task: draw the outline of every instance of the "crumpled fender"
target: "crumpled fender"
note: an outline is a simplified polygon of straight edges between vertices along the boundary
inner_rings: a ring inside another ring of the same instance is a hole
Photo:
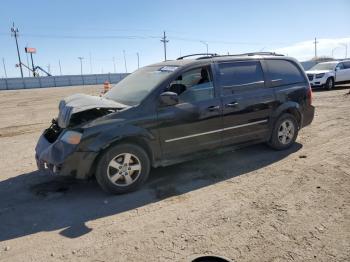
[[[85,151],[89,151],[98,152],[113,143],[124,138],[133,137],[143,138],[147,141],[156,139],[154,135],[145,129],[137,126],[135,126],[130,123],[128,124],[119,120],[115,121],[112,119],[105,122],[105,124],[101,123],[99,125],[88,128],[84,130],[84,135],[83,137],[84,141],[82,141],[81,146],[78,150]]]
[[[39,139],[35,149],[38,160],[44,161],[55,165],[59,165],[63,163],[67,157],[73,153],[76,149],[76,145],[74,145],[68,144],[62,141],[58,138],[54,143],[50,144],[44,136],[45,135],[41,135]]]

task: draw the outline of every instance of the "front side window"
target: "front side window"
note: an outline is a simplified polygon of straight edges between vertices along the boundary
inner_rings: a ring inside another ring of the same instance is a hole
[[[232,89],[236,89],[238,88],[242,89],[255,88],[259,88],[264,87],[264,79],[263,72],[259,61],[243,61],[243,62],[239,62],[225,63],[219,64],[219,79],[220,85],[223,90],[223,94],[232,93]]]
[[[295,64],[294,66],[292,62],[285,60],[266,60],[268,66],[269,72],[269,77],[273,86],[277,86],[294,84],[299,83],[305,82],[305,80],[302,74]]]
[[[214,89],[210,67],[202,67],[196,69],[190,70],[179,75],[175,80],[171,82],[168,89],[169,91],[177,93],[179,97],[179,102],[182,103],[186,102],[189,103],[202,101],[214,98]]]
[[[106,93],[104,97],[118,102],[127,105],[136,105],[140,103],[154,88],[172,74],[179,67],[175,66],[164,66],[160,67],[152,66],[147,66],[149,67],[144,67],[136,71],[129,75],[114,86],[110,91]]]
[[[343,63],[340,63],[335,67],[339,70],[343,70],[344,68],[344,67]]]

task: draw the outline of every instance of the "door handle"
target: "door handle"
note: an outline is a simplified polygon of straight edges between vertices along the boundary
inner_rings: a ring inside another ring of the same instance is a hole
[[[234,101],[225,105],[227,106],[225,107],[236,107],[238,104],[238,102]]]
[[[220,106],[218,105],[216,106],[211,106],[207,108],[207,110],[212,111],[220,110]]]

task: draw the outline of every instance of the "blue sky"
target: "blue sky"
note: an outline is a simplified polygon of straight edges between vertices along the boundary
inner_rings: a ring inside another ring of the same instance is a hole
[[[310,1],[255,1],[211,0],[139,1],[133,0],[115,1],[86,1],[79,0],[43,1],[35,0],[29,1],[5,0],[0,3],[0,59],[4,58],[8,77],[20,76],[19,69],[15,68],[17,61],[15,41],[9,32],[13,21],[20,31],[19,43],[23,62],[27,63],[24,46],[36,47],[38,52],[34,56],[34,62],[46,69],[49,64],[52,74],[59,74],[58,62],[60,59],[63,74],[80,74],[80,66],[78,56],[84,57],[83,64],[84,73],[114,72],[113,57],[115,57],[117,72],[124,72],[123,50],[125,50],[128,72],[137,69],[137,52],[140,52],[140,66],[163,60],[163,48],[160,40],[163,30],[166,30],[169,40],[168,47],[168,60],[190,53],[205,52],[207,47],[199,41],[206,41],[209,46],[209,52],[224,53],[236,53],[262,50],[266,51],[275,50],[294,56],[301,60],[313,57],[313,37],[319,38],[319,55],[331,55],[332,51],[335,57],[344,57],[345,50],[344,43],[348,45],[350,57],[350,0]],[[4,77],[4,70],[1,62],[0,77]],[[90,53],[92,65],[90,69]]]

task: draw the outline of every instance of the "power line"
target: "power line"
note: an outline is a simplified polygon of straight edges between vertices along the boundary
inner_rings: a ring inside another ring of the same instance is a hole
[[[11,29],[12,34],[11,35],[15,37],[16,46],[17,48],[17,52],[19,61],[20,73],[21,71],[21,76],[23,79],[23,72],[21,59],[18,45],[18,41],[17,39],[19,31],[17,27],[16,29],[13,21],[13,25]]]
[[[168,39],[167,41],[166,33],[164,30],[163,34],[163,38],[160,40],[163,44],[164,50],[164,61],[167,61],[166,44],[170,41]]]

